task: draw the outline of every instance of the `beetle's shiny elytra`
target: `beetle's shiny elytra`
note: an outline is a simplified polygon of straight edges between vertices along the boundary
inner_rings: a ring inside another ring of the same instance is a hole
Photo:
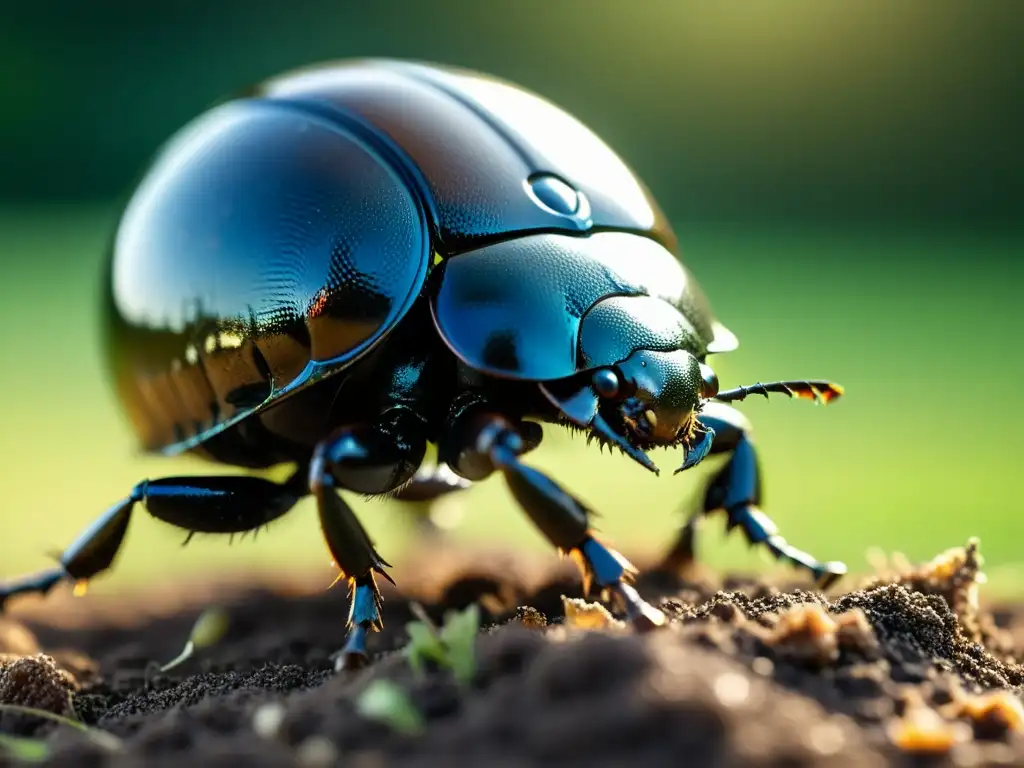
[[[159,152],[123,211],[111,248],[105,308],[108,358],[119,399],[140,442],[151,451],[196,453],[224,464],[260,468],[288,462],[296,469],[285,483],[238,475],[154,479],[139,483],[62,553],[58,566],[0,587],[0,602],[20,592],[45,592],[61,580],[84,581],[111,567],[137,503],[158,518],[195,533],[255,530],[289,511],[302,496],[313,495],[327,546],[353,591],[349,630],[339,666],[367,660],[366,633],[380,626],[378,578],[387,568],[339,490],[427,501],[498,472],[551,545],[576,556],[586,580],[612,596],[637,628],[654,627],[665,619],[629,586],[631,565],[591,535],[586,507],[520,459],[541,442],[540,421],[575,427],[657,472],[647,452],[657,446],[680,448],[685,471],[713,452],[732,452],[710,486],[702,513],[722,508],[749,537],[829,582],[844,571],[839,563],[821,563],[786,543],[759,509],[760,479],[745,420],[725,403],[772,391],[827,402],[842,391],[826,381],[774,382],[720,392],[707,355],[734,349],[738,341],[715,317],[694,277],[678,258],[676,237],[646,187],[615,152],[579,121],[537,95],[489,76],[450,67],[388,60],[364,60],[316,67],[275,77],[215,107],[186,126]],[[693,517],[667,558],[665,567],[680,568],[693,558]],[[438,466],[423,466],[428,442],[438,445]]]
[[[110,303],[111,351],[118,391],[145,446],[173,451],[192,447],[326,375],[346,369],[387,336],[421,294],[433,255],[461,257],[452,284],[465,273],[478,286],[495,278],[489,259],[520,261],[510,279],[529,292],[544,282],[534,262],[643,258],[644,268],[588,275],[588,302],[614,290],[641,293],[665,271],[676,299],[688,290],[684,272],[669,251],[676,241],[654,201],[621,160],[588,129],[542,99],[494,79],[461,71],[381,60],[315,69],[277,78],[208,112],[181,132],[162,151],[124,213],[114,245]],[[470,320],[488,339],[465,343],[492,344],[522,322],[514,286],[492,303],[508,316],[486,329],[478,316]],[[481,312],[447,303],[450,291],[441,294],[441,326]],[[534,317],[561,301],[558,281],[552,294],[528,297]],[[618,243],[578,237],[594,228],[616,230]],[[481,351],[461,345],[451,333],[455,353],[475,363]],[[524,345],[546,344],[550,330],[538,327]],[[546,371],[525,366],[507,373],[543,378]],[[631,249],[623,232],[647,241]],[[568,345],[575,330],[570,323],[561,344]]]

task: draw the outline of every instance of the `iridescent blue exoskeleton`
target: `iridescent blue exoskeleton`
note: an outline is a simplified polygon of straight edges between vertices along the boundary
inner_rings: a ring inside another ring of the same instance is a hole
[[[279,76],[219,105],[186,126],[160,151],[122,213],[111,248],[106,303],[108,364],[120,402],[143,448],[168,454],[190,452],[222,464],[258,469],[289,463],[295,470],[284,483],[234,474],[143,480],[63,552],[56,567],[0,585],[0,604],[15,593],[46,592],[60,581],[85,582],[113,565],[135,505],[191,534],[254,531],[284,514],[306,495],[315,497],[325,541],[352,593],[351,607],[339,667],[366,661],[368,632],[380,626],[380,594],[374,579],[387,567],[339,491],[421,500],[437,497],[499,472],[521,506],[553,546],[576,557],[585,578],[618,604],[637,628],[658,626],[665,618],[629,585],[633,568],[622,556],[592,535],[585,505],[521,459],[541,442],[541,422],[577,428],[657,472],[646,451],[657,446],[679,447],[683,471],[712,453],[731,453],[664,563],[679,569],[692,559],[695,524],[701,515],[720,509],[753,540],[811,571],[823,586],[845,571],[841,563],[822,563],[786,543],[760,509],[760,479],[747,423],[727,402],[773,391],[828,402],[842,391],[826,381],[790,381],[721,391],[707,356],[735,349],[737,340],[714,316],[694,278],[678,258],[676,237],[646,188],[616,154],[577,120],[532,93],[478,73],[416,63],[370,60],[322,66]],[[438,465],[424,466],[428,442],[437,446]]]

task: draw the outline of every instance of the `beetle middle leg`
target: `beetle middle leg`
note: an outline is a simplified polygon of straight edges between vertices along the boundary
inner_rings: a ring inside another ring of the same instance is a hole
[[[709,454],[732,452],[728,462],[711,481],[705,495],[703,506],[692,515],[682,529],[676,542],[662,561],[661,569],[677,573],[694,561],[696,530],[703,516],[722,509],[726,512],[728,530],[739,526],[752,544],[761,544],[775,555],[810,571],[821,588],[826,588],[847,572],[842,562],[820,562],[809,554],[791,545],[779,534],[776,526],[761,510],[761,478],[756,453],[749,435],[751,425],[740,412],[724,403],[707,403],[698,420],[716,433]]]
[[[412,478],[408,483],[394,493],[394,498],[399,501],[413,503],[434,501],[451,493],[467,489],[473,484],[469,481],[457,475],[445,463],[431,466],[424,465]]]
[[[8,598],[19,594],[34,593],[46,594],[60,581],[84,583],[112,566],[124,541],[135,505],[141,503],[151,516],[191,532],[210,533],[239,533],[258,529],[289,511],[305,493],[305,471],[297,471],[286,483],[277,483],[260,478],[244,476],[172,477],[142,481],[134,487],[128,496],[109,509],[80,534],[60,555],[56,566],[0,585],[0,609]]]
[[[543,473],[522,463],[519,456],[539,444],[540,426],[526,422],[516,423],[491,409],[484,403],[476,403],[462,409],[449,420],[448,431],[443,439],[442,450],[455,470],[471,480],[479,480],[495,471],[501,471],[514,497],[536,526],[557,549],[572,556],[582,571],[585,593],[594,583],[605,596],[613,597],[624,609],[629,619],[637,629],[644,630],[663,625],[665,616],[642,599],[631,584],[635,569],[623,556],[597,539],[589,527],[589,511],[583,503],[571,495]]]

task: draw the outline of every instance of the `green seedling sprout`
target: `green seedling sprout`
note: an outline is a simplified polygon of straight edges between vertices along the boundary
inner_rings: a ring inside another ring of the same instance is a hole
[[[472,604],[462,612],[449,614],[441,631],[441,639],[448,651],[447,663],[460,686],[467,687],[471,684],[476,668],[476,640],[480,627],[480,612],[477,604]]]
[[[195,623],[183,651],[174,659],[158,668],[161,673],[166,672],[180,665],[192,657],[197,649],[202,649],[214,645],[223,637],[227,630],[229,622],[227,612],[219,608],[209,608],[201,614]]]
[[[411,603],[411,610],[418,620],[407,624],[406,629],[410,642],[403,650],[403,654],[417,677],[422,677],[427,660],[443,665],[445,659],[446,651],[441,639],[439,630],[426,614],[422,606],[417,603]]]
[[[6,712],[43,718],[70,727],[83,733],[95,744],[108,751],[119,751],[122,747],[122,741],[115,736],[105,731],[91,728],[79,721],[44,710],[12,704],[0,704],[0,712]],[[26,744],[18,745],[14,749],[26,749]],[[16,739],[16,741],[27,742],[34,741],[30,739]],[[1,745],[10,748],[11,743]],[[5,739],[15,737],[5,737]]]
[[[476,667],[475,644],[480,625],[480,611],[476,604],[471,605],[461,612],[453,612],[446,615],[444,626],[440,629],[431,621],[419,604],[413,604],[411,608],[420,621],[409,623],[406,628],[410,641],[403,652],[410,666],[416,675],[422,677],[426,663],[430,661],[451,670],[456,681],[462,688],[470,685]]]
[[[444,626],[439,628],[432,622],[421,605],[413,603],[410,608],[418,620],[408,624],[406,628],[410,641],[402,652],[414,673],[422,678],[427,662],[433,662],[450,670],[458,685],[464,688],[471,683],[476,664],[475,643],[480,628],[480,610],[475,603],[461,612],[452,612],[446,615]],[[421,733],[425,726],[423,715],[418,711],[407,692],[394,682],[378,678],[368,685],[355,702],[357,711],[363,717],[384,723],[396,731],[409,735]]]
[[[424,730],[424,719],[405,691],[397,683],[383,679],[377,679],[370,683],[357,699],[356,710],[362,717],[384,723],[396,731],[408,735],[417,735]]]

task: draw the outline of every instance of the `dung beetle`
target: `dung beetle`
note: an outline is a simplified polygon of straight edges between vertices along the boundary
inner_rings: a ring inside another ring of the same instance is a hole
[[[541,442],[541,422],[575,428],[657,473],[646,452],[657,446],[682,448],[682,472],[712,453],[731,453],[663,562],[675,570],[692,560],[697,520],[720,509],[751,540],[811,571],[823,587],[846,571],[842,563],[821,563],[787,543],[760,509],[760,478],[747,422],[726,403],[773,392],[829,403],[843,391],[828,381],[788,381],[722,390],[706,356],[736,349],[738,340],[714,316],[700,287],[678,257],[676,237],[647,188],[613,151],[575,118],[535,94],[480,73],[450,67],[383,59],[333,63],[285,73],[222,102],[180,130],[159,152],[121,213],[110,249],[104,303],[107,359],[120,404],[145,450],[170,454],[190,452],[222,464],[257,470],[287,463],[295,470],[282,484],[254,476],[171,477],[141,481],[62,553],[57,566],[0,586],[0,603],[18,593],[46,593],[60,580],[84,583],[112,565],[138,502],[154,517],[196,534],[257,531],[312,494],[327,546],[351,593],[347,641],[336,657],[339,669],[367,661],[367,633],[381,627],[378,575],[390,581],[387,566],[340,492],[432,499],[499,472],[519,504],[553,546],[578,562],[587,590],[594,584],[638,629],[661,625],[665,618],[630,586],[634,566],[591,532],[588,507],[521,458]],[[424,463],[428,442],[437,446],[436,466]]]

